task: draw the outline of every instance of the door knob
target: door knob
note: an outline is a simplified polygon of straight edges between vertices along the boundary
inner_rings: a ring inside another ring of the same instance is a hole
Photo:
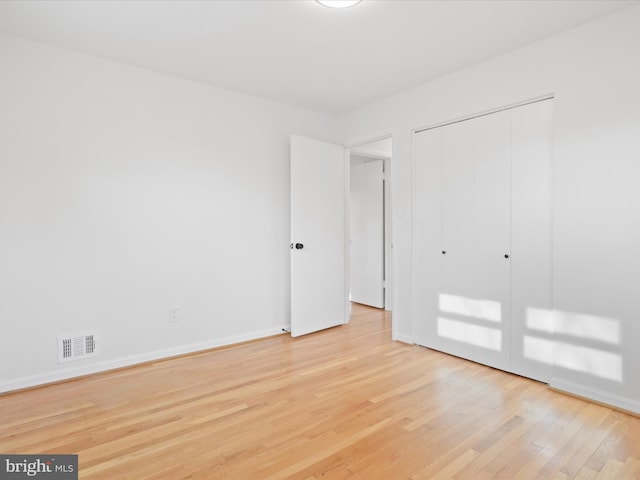
[[[510,255],[506,254],[503,256],[507,259],[510,257],[508,256]]]
[[[299,250],[304,248],[304,245],[301,243],[296,243],[295,246],[295,248]]]

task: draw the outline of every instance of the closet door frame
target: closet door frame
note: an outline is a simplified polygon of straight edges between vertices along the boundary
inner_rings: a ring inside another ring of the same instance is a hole
[[[525,335],[528,331],[527,308],[523,314],[523,305],[522,284],[519,288],[518,308],[512,320],[511,242],[512,222],[511,212],[512,190],[514,180],[511,169],[511,157],[508,163],[506,177],[508,184],[508,213],[505,221],[509,238],[504,238],[505,244],[495,246],[499,250],[505,250],[497,254],[507,270],[497,275],[503,277],[506,272],[506,279],[498,278],[499,283],[506,282],[505,293],[499,300],[501,307],[501,318],[505,321],[500,327],[501,351],[496,354],[472,346],[466,347],[460,342],[450,343],[440,335],[442,316],[441,305],[443,292],[447,290],[448,285],[445,265],[450,259],[443,253],[449,248],[445,226],[444,203],[446,176],[446,157],[443,140],[445,129],[439,128],[498,113],[509,116],[509,128],[512,124],[512,109],[553,99],[553,95],[548,95],[419,129],[413,130],[413,253],[414,263],[413,286],[413,327],[415,343],[473,360],[522,375],[548,382],[548,368],[522,368],[533,362],[521,361],[525,355]],[[538,240],[547,235],[548,244],[542,253],[547,261],[541,263],[539,272],[535,272],[540,281],[535,286],[536,291],[533,296],[542,310],[552,311],[551,288],[551,242],[550,233],[551,223],[550,200],[551,179],[548,178],[548,209],[545,218],[535,218],[540,227],[545,221],[548,226]],[[430,152],[438,157],[431,166],[425,164],[425,158],[419,158],[424,137],[416,135],[427,131],[434,140],[439,136],[441,144],[439,152],[435,149]],[[428,275],[438,268],[435,251],[438,238],[442,253],[438,275]],[[425,215],[439,225],[431,225],[435,232],[429,239],[427,221],[420,221],[420,216]],[[509,154],[514,154],[511,145],[512,133],[509,129]],[[532,261],[525,262],[524,270],[532,268]],[[491,267],[500,270],[499,264],[491,263]],[[495,197],[489,201],[497,206]],[[427,192],[423,191],[424,186],[433,191]],[[546,167],[550,176],[550,164]],[[512,333],[512,324],[517,326]],[[523,278],[521,270],[519,280]],[[435,205],[428,205],[431,200]],[[511,364],[517,358],[512,368]]]

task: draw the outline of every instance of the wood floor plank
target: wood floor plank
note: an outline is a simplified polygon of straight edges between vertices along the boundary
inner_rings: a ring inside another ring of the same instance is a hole
[[[296,338],[285,335],[128,368],[0,396],[0,451],[4,453],[78,453],[81,480],[225,479],[368,480],[481,479],[640,479],[640,419],[547,389],[546,385],[428,349],[391,341],[391,315],[387,312],[354,304],[351,324]]]

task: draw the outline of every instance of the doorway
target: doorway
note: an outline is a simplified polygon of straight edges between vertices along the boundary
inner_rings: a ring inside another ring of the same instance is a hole
[[[349,293],[350,301],[391,311],[392,307],[391,282],[392,263],[391,258],[391,194],[390,181],[392,150],[392,137],[387,137],[355,146],[350,148],[349,153],[350,176],[349,181],[349,255],[350,283]]]

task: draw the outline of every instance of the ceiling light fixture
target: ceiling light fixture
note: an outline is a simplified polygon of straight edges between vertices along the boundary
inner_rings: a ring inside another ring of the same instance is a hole
[[[363,0],[315,0],[320,4],[327,7],[336,8],[347,8],[356,5]]]

